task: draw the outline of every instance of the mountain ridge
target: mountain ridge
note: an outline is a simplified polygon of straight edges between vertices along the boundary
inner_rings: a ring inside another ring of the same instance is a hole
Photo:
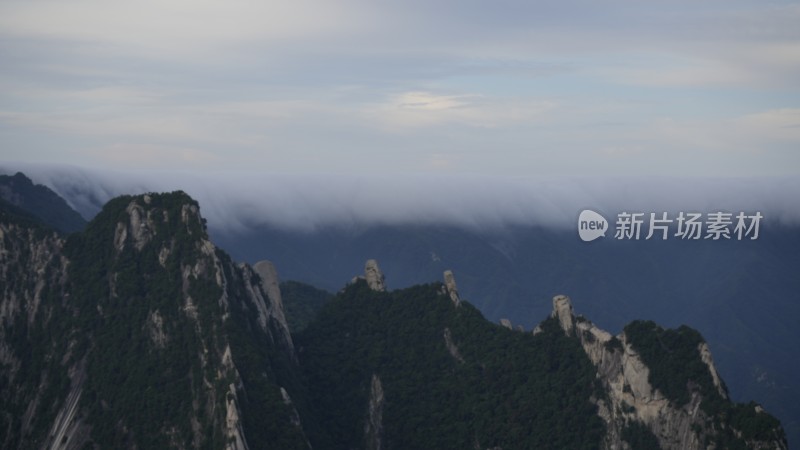
[[[533,438],[542,448],[584,447],[627,448],[623,442],[655,438],[666,448],[674,448],[652,423],[604,425],[597,400],[606,395],[580,336],[570,335],[584,323],[570,313],[571,328],[562,327],[568,317],[545,319],[538,334],[507,330],[491,323],[457,291],[453,272],[443,282],[390,291],[376,260],[366,263],[364,281],[357,278],[324,307],[296,338],[288,331],[274,268],[262,263],[260,273],[247,264],[238,264],[210,241],[197,201],[181,192],[115,197],[84,230],[64,238],[49,230],[21,223],[12,215],[0,215],[2,290],[0,341],[0,440],[5,448],[261,448],[265,447],[296,448],[381,447],[406,442],[405,448],[427,448],[459,442],[468,446],[518,448]],[[750,448],[786,448],[779,426],[770,422],[754,424],[764,441],[750,441]],[[698,443],[721,436],[738,443],[731,424],[719,417],[722,428],[691,430]],[[550,431],[534,434],[532,426]],[[569,433],[569,423],[582,433]],[[549,414],[538,411],[549,404]]]
[[[65,199],[44,185],[36,184],[22,172],[18,172],[14,175],[0,175],[0,199],[31,214],[43,223],[63,233],[70,233],[81,230],[86,226],[87,222],[80,214],[69,206]]]
[[[648,322],[635,322],[615,337],[574,313],[568,296],[555,296],[551,316],[530,333],[489,323],[468,301],[453,302],[446,284],[438,283],[388,291],[357,276],[298,337],[307,358],[318,359],[356,353],[363,356],[340,359],[341,373],[352,373],[349,389],[334,382],[340,375],[311,370],[310,384],[324,391],[333,390],[332,403],[369,405],[363,439],[368,443],[407,448],[461,448],[475,444],[476,448],[581,448],[597,439],[603,448],[630,448],[631,443],[653,443],[663,449],[724,448],[788,448],[779,422],[765,413],[760,405],[731,404],[701,335],[685,326],[676,332],[689,333],[698,341],[676,343],[670,351],[681,351],[679,361],[702,369],[685,377],[678,396],[660,384],[666,369],[650,360],[645,365],[641,355],[652,332],[677,333]],[[480,418],[484,407],[501,423],[482,430],[482,420],[448,423],[448,417],[471,413]],[[434,432],[430,424],[412,422],[424,410],[438,418],[440,437],[427,447],[421,443]],[[395,350],[400,341],[411,347],[404,351],[428,355],[433,375]],[[348,413],[339,411],[329,428],[341,430],[361,413],[357,409]],[[566,383],[537,391],[538,380],[552,377]],[[556,403],[545,392],[549,389],[573,399],[566,404]],[[351,428],[350,434],[337,437],[344,442],[360,441],[358,428]],[[518,422],[520,413],[536,418],[533,426]],[[324,448],[346,448],[331,436]],[[606,432],[592,435],[597,420],[601,419]],[[378,417],[392,417],[401,424],[380,423]],[[633,332],[639,324],[652,325],[654,330]],[[411,387],[397,373],[417,380]],[[461,431],[453,435],[443,431],[452,425]],[[380,273],[374,260],[365,269]],[[542,427],[542,415],[556,421]],[[549,360],[544,369],[530,363]],[[451,384],[442,386],[436,370]],[[413,321],[425,322],[425,327],[410,327]],[[457,401],[452,397],[451,386],[457,386]],[[669,374],[680,381],[683,372]],[[526,409],[535,403],[538,412]],[[398,408],[407,416],[398,419]],[[584,386],[585,391],[573,391],[578,386]]]
[[[2,364],[4,369],[2,442],[5,448],[51,447],[76,448],[140,447],[247,448],[244,430],[257,437],[261,428],[248,419],[258,412],[275,419],[265,432],[271,442],[302,442],[302,432],[292,426],[288,409],[276,385],[281,367],[291,365],[292,350],[282,340],[281,323],[269,316],[268,297],[251,267],[236,265],[209,242],[197,204],[182,192],[116,198],[82,231],[65,240],[54,235],[29,240],[13,224],[3,223],[3,234],[16,233],[19,242],[43,255],[40,266],[53,268],[62,277],[50,283],[36,281],[31,285],[59,291],[39,300],[38,288],[31,292],[21,285],[3,296]],[[30,417],[19,422],[14,410],[27,404]],[[27,348],[42,359],[26,370]],[[3,270],[18,269],[16,261],[4,260]],[[242,391],[243,379],[254,377],[247,392]],[[44,254],[50,238],[56,251]],[[272,367],[267,378],[256,375]],[[46,371],[35,370],[44,363]]]
[[[515,324],[532,329],[550,311],[550,299],[560,292],[569,292],[571,297],[582,304],[584,313],[605,329],[619,330],[634,319],[649,319],[670,327],[686,324],[702,331],[715,355],[716,365],[727,381],[734,400],[762,399],[766,408],[781,417],[793,442],[800,438],[800,391],[796,381],[800,376],[800,356],[794,342],[800,341],[800,331],[793,323],[800,314],[800,279],[794,275],[800,266],[798,229],[772,224],[762,227],[760,239],[746,242],[648,241],[582,243],[574,232],[531,227],[509,228],[495,234],[440,226],[379,226],[360,231],[324,229],[309,233],[264,228],[234,235],[211,230],[216,240],[237,258],[248,262],[268,254],[285,277],[334,291],[351,274],[348,268],[362,264],[367,259],[375,257],[390,276],[392,287],[405,287],[439,278],[444,270],[451,269],[458,274],[459,287],[491,321],[512,317]]]

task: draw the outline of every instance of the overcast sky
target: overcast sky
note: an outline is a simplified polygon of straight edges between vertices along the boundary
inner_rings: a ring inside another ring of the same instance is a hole
[[[97,168],[280,173],[510,175],[523,178],[550,175],[776,176],[800,173],[800,3],[757,0],[661,1],[382,1],[221,1],[3,0],[0,4],[0,150],[3,161],[66,163]]]

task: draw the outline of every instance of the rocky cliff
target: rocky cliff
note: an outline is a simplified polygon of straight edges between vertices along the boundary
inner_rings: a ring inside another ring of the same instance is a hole
[[[13,449],[29,435],[43,435],[55,420],[58,408],[53,403],[63,403],[66,390],[70,389],[71,379],[80,379],[83,371],[81,361],[67,362],[69,347],[62,341],[51,339],[50,333],[63,334],[69,327],[58,320],[66,313],[68,260],[63,255],[64,241],[54,232],[25,221],[20,221],[12,214],[0,209],[0,306],[0,404],[4,405],[0,413],[0,447]],[[74,403],[75,396],[69,399]]]
[[[370,259],[365,264],[365,271],[364,278],[371,289],[380,292],[386,291],[385,278],[383,273],[380,269],[376,260]]]
[[[634,449],[788,449],[781,424],[758,404],[733,404],[715,366],[708,346],[697,331],[684,327],[669,331],[651,322],[632,322],[616,337],[575,313],[569,296],[554,296],[552,314],[530,334],[503,318],[499,326],[487,323],[468,302],[459,298],[453,271],[444,272],[443,283],[388,292],[369,282],[369,272],[380,273],[376,261],[368,262],[364,277],[356,277],[298,338],[304,351],[300,359],[313,396],[319,402],[315,417],[326,431],[311,440],[327,448],[348,448],[363,442],[366,448],[602,448],[611,450]]]
[[[235,264],[209,241],[197,203],[181,192],[119,198],[109,203],[85,231],[65,240],[43,228],[21,225],[6,216],[0,224],[0,269],[4,280],[0,302],[0,362],[2,366],[0,439],[3,448],[171,448],[258,448],[275,441],[306,445],[302,427],[285,400],[289,395],[281,386],[296,359],[274,280],[264,280],[251,266]],[[267,414],[275,422],[264,428],[256,417]]]
[[[742,405],[729,402],[726,389],[714,365],[708,345],[697,332],[686,327],[675,330],[666,330],[651,322],[635,322],[627,326],[624,332],[615,337],[581,316],[575,317],[570,299],[562,295],[554,297],[552,317],[557,319],[565,334],[579,339],[586,354],[597,369],[597,377],[604,389],[603,395],[597,398],[598,412],[606,424],[607,432],[603,442],[605,449],[637,448],[629,443],[633,439],[651,439],[665,450],[718,449],[727,448],[788,449],[784,433],[778,422],[756,404]],[[659,386],[664,380],[670,383]]]

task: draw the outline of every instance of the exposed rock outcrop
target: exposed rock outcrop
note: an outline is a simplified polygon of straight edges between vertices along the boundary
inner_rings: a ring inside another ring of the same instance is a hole
[[[76,448],[88,439],[90,430],[79,412],[79,404],[83,391],[85,379],[85,361],[81,361],[70,372],[70,378],[71,384],[69,392],[50,428],[44,447],[52,450]]]
[[[151,312],[148,317],[148,321],[145,325],[148,331],[151,341],[155,348],[164,349],[168,341],[168,337],[164,330],[164,320],[158,310]]]
[[[446,347],[453,358],[455,358],[459,363],[464,363],[464,360],[459,351],[452,338],[452,334],[449,328],[445,328],[443,335],[444,337]]]
[[[714,384],[722,398],[728,399],[727,393],[723,387],[722,383],[715,366],[713,360],[710,350],[706,342],[702,342],[699,346],[698,350],[701,356],[702,361],[706,364],[712,377]]]
[[[248,450],[247,442],[245,438],[244,433],[235,385],[230,383],[228,394],[226,398],[226,408],[225,433],[227,442],[225,448],[227,450]]]
[[[269,261],[264,260],[258,262],[253,266],[253,270],[260,276],[262,289],[267,296],[268,303],[265,312],[268,317],[276,322],[276,327],[280,331],[282,339],[290,349],[293,354],[294,346],[287,321],[285,315],[283,303],[279,285],[280,284],[277,272],[273,264]],[[296,357],[292,356],[293,360]]]
[[[446,292],[450,297],[452,301],[456,307],[460,306],[461,300],[458,291],[455,278],[453,272],[450,270],[446,270],[443,275],[444,279],[444,285]]]
[[[687,403],[679,406],[669,401],[662,392],[652,386],[650,382],[650,368],[645,364],[624,333],[615,337],[584,319],[576,320],[569,297],[559,295],[554,298],[552,317],[557,319],[561,328],[568,336],[577,335],[585,352],[597,369],[597,376],[606,393],[605,398],[596,399],[599,415],[606,422],[607,432],[604,444],[605,449],[625,449],[630,447],[622,438],[625,427],[634,422],[642,424],[655,436],[663,450],[706,450],[711,439],[720,431],[711,425],[712,421],[700,406],[704,397],[697,391],[693,391]],[[723,398],[727,397],[715,368],[707,345],[703,342],[698,348],[698,356],[707,366],[716,387]],[[754,448],[786,448],[783,442],[777,439],[761,442],[747,442]]]
[[[305,443],[305,448],[311,449],[312,447],[303,429],[302,422],[299,413],[286,389],[280,386],[280,391],[283,402],[290,410],[290,418],[292,426],[296,427],[300,432],[303,436]]]
[[[70,342],[54,341],[48,334],[49,326],[64,318],[58,316],[61,306],[70,299],[66,288],[68,261],[63,254],[64,240],[52,232],[38,229],[16,223],[0,211],[0,307],[0,380],[0,406],[0,424],[17,424],[14,428],[4,429],[0,434],[0,448],[17,448],[20,444],[20,439],[31,434],[52,432],[63,437],[71,432],[78,434],[83,428],[79,420],[75,420],[75,407],[81,396],[82,380],[69,379],[79,377],[79,362],[69,360],[58,348],[63,344],[69,353]],[[55,381],[63,382],[69,391],[64,398],[71,404],[51,404],[52,400],[46,400],[46,389]],[[32,363],[47,369],[39,373],[30,373]],[[39,343],[32,352],[33,341]],[[63,360],[62,364],[51,364],[51,362]],[[16,414],[9,413],[12,408],[17,410]]]
[[[367,414],[367,418],[364,429],[365,443],[366,450],[380,450],[383,446],[383,421],[384,393],[381,381],[377,374],[373,374],[370,385],[370,395]]]
[[[142,207],[141,207],[135,202],[131,202],[131,203],[127,210],[130,216],[129,231],[133,239],[135,247],[140,250],[144,247],[154,233],[153,219],[149,214],[145,214]],[[145,202],[148,203],[147,198],[149,197],[145,197]]]
[[[244,411],[254,414],[253,397],[272,398],[265,391],[279,392],[277,375],[264,373],[259,365],[291,371],[291,362],[279,354],[283,352],[295,359],[292,341],[284,317],[277,277],[271,264],[258,265],[261,276],[250,266],[236,264],[210,242],[197,204],[181,192],[114,199],[86,230],[67,243],[55,234],[21,221],[0,209],[0,277],[13,282],[0,283],[0,419],[0,448],[191,448],[214,447],[242,450],[249,448]],[[270,438],[304,443],[303,431],[289,426],[300,421],[296,414],[275,415],[286,422]],[[141,429],[148,420],[141,414],[160,415],[155,428]],[[279,401],[254,408],[286,408]],[[147,405],[163,404],[168,406],[151,410]]]
[[[365,265],[365,278],[370,288],[375,291],[382,292],[386,291],[385,279],[384,275],[381,271],[376,260],[370,258]]]
[[[573,310],[570,298],[564,295],[558,295],[553,298],[553,310],[551,316],[558,319],[566,335],[571,335],[573,331],[573,323],[574,319],[573,314]]]

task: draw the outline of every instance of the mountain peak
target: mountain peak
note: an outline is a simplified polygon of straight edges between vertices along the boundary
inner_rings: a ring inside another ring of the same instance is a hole
[[[574,326],[573,322],[574,322],[573,310],[570,298],[564,295],[556,295],[553,299],[553,310],[551,314],[551,317],[557,318],[561,327],[568,336],[572,334]]]
[[[380,292],[386,292],[385,278],[384,275],[380,269],[376,260],[374,259],[369,259],[365,265],[365,277],[368,285],[372,290]]]
[[[264,263],[258,266],[267,276],[261,277],[246,264],[236,264],[210,241],[196,201],[183,192],[118,197],[107,204],[83,232],[74,233],[65,242],[53,234],[29,233],[17,224],[0,244],[0,253],[10,250],[15,257],[0,259],[0,274],[15,274],[18,283],[0,293],[0,309],[4,325],[0,330],[0,379],[13,381],[0,383],[0,428],[10,431],[0,436],[0,447],[119,448],[248,448],[248,442],[289,442],[292,449],[304,446],[303,430],[296,422],[286,399],[298,388],[291,373],[296,370],[297,360],[283,316],[274,268]],[[7,418],[21,417],[24,410],[30,419],[14,422]],[[265,417],[271,413],[269,426],[256,419]],[[32,364],[42,370],[26,370]]]
[[[456,307],[460,306],[461,299],[460,299],[454,274],[451,270],[446,270],[443,275],[444,279],[446,293],[448,294]]]
[[[115,222],[113,243],[116,250],[121,252],[127,245],[131,245],[140,252],[145,246],[158,237],[165,238],[190,238],[202,240],[208,239],[205,219],[200,215],[198,203],[187,194],[181,191],[160,194],[150,193],[133,196],[123,196],[112,200],[92,222],[91,228],[96,228],[101,223]]]

